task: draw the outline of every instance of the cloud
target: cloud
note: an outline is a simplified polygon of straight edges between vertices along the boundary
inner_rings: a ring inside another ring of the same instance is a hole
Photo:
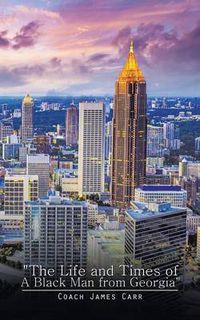
[[[34,78],[40,78],[44,76],[44,75],[48,70],[48,65],[39,64],[37,65],[24,65],[16,67],[4,67],[0,68],[0,86],[3,87],[8,87],[6,86],[15,87],[22,86],[28,84]]]
[[[26,16],[32,14],[30,15],[34,16],[44,19],[60,19],[60,16],[58,12],[53,11],[40,8],[35,7],[37,6],[33,6],[27,5],[29,6],[23,5],[18,5],[14,8],[18,15]]]
[[[118,48],[118,53],[121,60],[126,57],[131,38],[133,38],[136,55],[141,63],[152,68],[161,68],[167,70],[173,70],[177,67],[177,71],[184,70],[190,68],[199,69],[200,34],[200,20],[194,28],[190,31],[181,35],[178,35],[175,29],[166,30],[165,26],[161,24],[140,24],[134,33],[130,26],[124,28],[120,30],[111,43]]]
[[[11,48],[16,50],[27,47],[31,47],[35,45],[36,41],[40,35],[39,30],[41,23],[37,21],[32,21],[27,24],[21,27],[21,29],[16,33],[14,37],[10,38],[9,39],[8,32],[9,31],[5,30],[0,32],[0,48]]]
[[[87,63],[95,63],[105,61],[105,59],[109,57],[110,56],[109,54],[101,53],[96,53],[98,54],[94,54],[89,57],[87,61]]]
[[[62,60],[57,57],[55,57],[51,59],[50,62],[51,66],[55,68],[57,68],[61,67],[61,64]]]
[[[22,66],[20,66],[12,69],[14,73],[25,76],[33,76],[41,77],[46,71],[47,67],[46,65],[38,64],[39,65],[26,66],[28,65]]]
[[[8,48],[10,44],[8,39],[6,38],[7,32],[8,31],[3,31],[1,32],[0,33],[0,48]]]
[[[26,79],[23,75],[19,73],[14,70],[5,67],[1,67],[0,70],[0,87],[4,88],[11,87],[18,87],[23,86],[28,83],[28,78]]]
[[[129,26],[125,26],[127,27],[122,28],[117,34],[114,38],[112,42],[112,45],[117,46],[119,51],[119,55],[122,56],[124,56],[126,52],[127,54],[127,49],[130,44],[131,34],[131,27]]]
[[[12,40],[14,44],[11,46],[15,49],[19,49],[25,47],[30,47],[34,45],[36,41],[40,34],[39,32],[39,28],[41,24],[37,21],[33,21],[29,23],[21,28],[20,30]]]

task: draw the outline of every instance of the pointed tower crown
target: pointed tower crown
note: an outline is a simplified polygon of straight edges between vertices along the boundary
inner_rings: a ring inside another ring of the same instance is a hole
[[[144,77],[143,73],[139,67],[137,63],[136,58],[134,52],[133,40],[131,40],[130,45],[130,47],[128,57],[124,66],[119,75],[118,80],[122,80],[125,81],[129,80],[136,81],[144,81]]]
[[[23,102],[23,104],[28,105],[32,105],[33,101],[32,97],[28,94],[24,97]]]

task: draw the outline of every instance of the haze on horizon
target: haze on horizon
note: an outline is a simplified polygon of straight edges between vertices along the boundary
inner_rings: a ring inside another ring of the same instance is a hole
[[[128,54],[130,39],[133,38],[136,56],[147,82],[147,95],[166,96],[199,96],[200,88],[199,58],[200,44],[200,4],[198,0],[162,0],[109,0],[32,0],[28,1],[22,0],[0,1],[0,95],[23,95],[29,91],[32,95],[63,95],[67,96],[94,95],[112,95],[114,91],[114,83],[123,65]]]

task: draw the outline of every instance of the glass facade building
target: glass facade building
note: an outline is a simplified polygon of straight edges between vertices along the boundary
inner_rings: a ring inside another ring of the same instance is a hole
[[[124,208],[128,206],[134,195],[135,188],[144,183],[144,179],[146,174],[146,137],[147,133],[146,104],[146,83],[142,72],[137,63],[133,48],[133,44],[131,43],[129,54],[124,67],[121,71],[115,85],[115,95],[113,115],[113,133],[112,156],[111,190],[113,205]]]
[[[183,276],[184,256],[184,251],[186,243],[186,209],[171,207],[170,203],[155,204],[157,203],[147,205],[140,203],[140,209],[136,210],[130,209],[126,210],[125,234],[125,263],[129,265],[138,265],[143,268],[160,268],[161,272],[166,270],[168,268],[172,268],[177,264],[179,267],[179,276]]]

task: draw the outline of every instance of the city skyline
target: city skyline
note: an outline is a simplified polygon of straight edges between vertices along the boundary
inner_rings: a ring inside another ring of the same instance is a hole
[[[198,96],[199,88],[198,62],[199,24],[198,16],[200,8],[197,0],[166,1],[162,4],[158,0],[140,2],[140,1],[95,1],[48,1],[40,0],[27,2],[14,0],[9,3],[0,0],[1,15],[0,30],[0,51],[1,55],[0,76],[0,95],[24,95],[28,93],[35,95],[92,95],[112,95],[114,91],[114,83],[129,46],[130,38],[134,39],[135,51],[148,84],[147,91],[148,95],[181,96]]]

